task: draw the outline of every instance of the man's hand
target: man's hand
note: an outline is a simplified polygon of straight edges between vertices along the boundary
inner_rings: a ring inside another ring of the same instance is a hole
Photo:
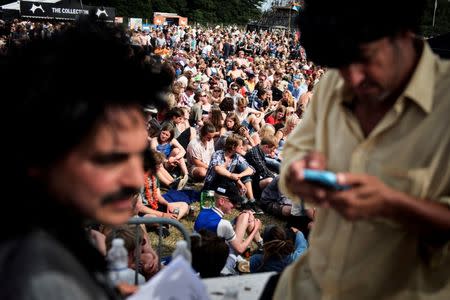
[[[327,205],[325,201],[326,191],[323,187],[308,182],[304,180],[303,170],[307,168],[309,169],[324,170],[326,167],[326,160],[323,154],[316,152],[311,152],[302,159],[294,162],[290,165],[288,171],[286,175],[286,182],[288,189],[301,198],[307,201],[314,203],[319,206]]]
[[[167,161],[168,165],[172,167],[178,166],[177,165],[177,161],[175,157],[172,156],[168,158]]]
[[[231,173],[230,175],[230,179],[234,181],[237,181],[241,178],[237,175],[239,174]]]
[[[247,189],[244,183],[243,184],[241,180],[238,180],[237,183],[239,190],[242,195],[246,194],[247,190]]]
[[[380,180],[376,177],[364,174],[339,173],[337,175],[339,184],[343,184],[353,186],[349,189],[344,191],[327,191],[326,200],[330,207],[335,209],[348,220],[352,220],[365,219],[373,217],[388,217],[393,215],[393,211],[395,207],[395,199],[398,192],[387,186]]]
[[[162,215],[163,218],[174,219],[176,220],[177,219],[177,215],[169,212],[163,213],[163,217]]]
[[[172,213],[174,211],[175,207],[172,203],[168,203],[167,206],[167,213]]]
[[[262,224],[260,220],[255,218],[254,222],[254,226],[253,231],[256,231],[260,229],[262,225]]]
[[[116,287],[119,291],[122,296],[127,297],[135,293],[139,288],[138,286],[129,284],[124,282],[121,282],[117,284]]]

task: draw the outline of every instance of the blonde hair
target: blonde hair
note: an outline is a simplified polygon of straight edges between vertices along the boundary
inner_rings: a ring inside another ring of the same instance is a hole
[[[289,127],[289,125],[294,124],[296,125],[298,123],[299,119],[297,115],[295,114],[290,115],[286,120],[285,125],[287,127]]]
[[[273,125],[266,123],[260,128],[259,132],[258,132],[261,139],[262,139],[267,136],[274,136],[276,132],[275,127]]]
[[[247,98],[242,97],[243,98],[239,98],[237,101],[237,106],[236,104],[237,108],[239,106],[247,106],[248,104],[248,102]]]

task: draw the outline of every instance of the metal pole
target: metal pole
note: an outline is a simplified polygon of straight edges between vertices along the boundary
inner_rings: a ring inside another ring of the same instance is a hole
[[[154,224],[159,223],[164,224],[168,224],[178,228],[178,229],[182,234],[187,243],[188,249],[190,249],[191,245],[190,234],[181,223],[176,220],[164,218],[157,218],[141,217],[139,218],[133,218],[129,219],[127,223],[130,224]]]
[[[435,0],[434,11],[433,16],[432,27],[436,26],[435,25],[435,16],[437,8],[437,0]]]

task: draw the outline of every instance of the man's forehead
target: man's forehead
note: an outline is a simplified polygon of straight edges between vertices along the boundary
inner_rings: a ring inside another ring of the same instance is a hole
[[[126,147],[135,148],[133,151],[141,151],[141,148],[145,148],[147,142],[146,139],[147,135],[146,122],[142,112],[138,108],[132,109],[134,108],[126,109],[123,108],[119,109],[111,109],[106,112],[104,119],[100,120],[94,132],[93,136],[94,140],[92,141],[96,148],[105,150],[118,147],[128,148]]]

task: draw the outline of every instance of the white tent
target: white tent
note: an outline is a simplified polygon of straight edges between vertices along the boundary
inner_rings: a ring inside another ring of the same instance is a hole
[[[19,11],[20,9],[20,2],[22,1],[17,1],[7,4],[1,6],[2,9],[7,10],[15,10]],[[29,2],[37,2],[52,3],[56,3],[62,1],[60,0],[26,0]]]

